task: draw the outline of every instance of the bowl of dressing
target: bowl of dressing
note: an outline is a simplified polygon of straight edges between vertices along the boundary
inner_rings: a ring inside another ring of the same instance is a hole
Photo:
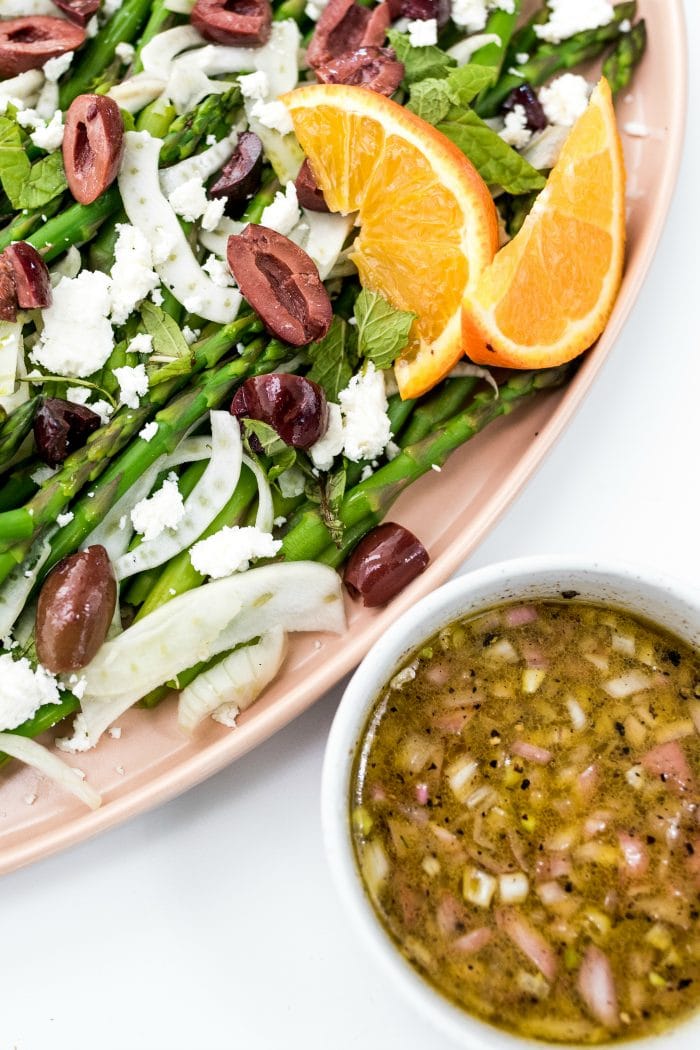
[[[338,892],[367,947],[410,1002],[458,1045],[483,1050],[549,1042],[572,1046],[651,1041],[661,1050],[696,1050],[700,1036],[700,592],[634,567],[537,557],[503,563],[465,575],[432,593],[397,621],[368,654],[349,683],[331,729],[324,764],[321,810],[327,855]]]

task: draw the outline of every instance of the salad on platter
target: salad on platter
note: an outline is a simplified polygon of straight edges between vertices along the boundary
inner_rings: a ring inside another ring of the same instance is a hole
[[[426,568],[430,554],[408,528],[385,519],[398,496],[491,422],[570,377],[573,360],[597,340],[613,308],[624,265],[626,178],[612,100],[629,85],[646,47],[646,29],[635,0],[554,0],[523,12],[520,0],[280,0],[0,0],[0,753],[34,767],[95,808],[101,797],[59,754],[94,748],[133,704],[152,708],[176,689],[178,726],[190,735],[210,716],[229,727],[279,673],[289,632],[344,631],[344,593],[370,607],[385,605]],[[66,732],[49,748],[35,738],[63,721]],[[603,75],[586,79],[599,58]]]

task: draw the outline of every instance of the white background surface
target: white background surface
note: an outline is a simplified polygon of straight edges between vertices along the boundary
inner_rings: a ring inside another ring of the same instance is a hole
[[[338,904],[325,866],[320,833],[318,795],[324,742],[341,692],[340,686],[278,736],[216,777],[173,802],[91,842],[3,879],[0,889],[0,1050],[354,1050],[423,1050],[449,1046],[400,1002],[364,953]],[[700,584],[700,487],[697,468],[700,445],[700,219],[700,71],[691,68],[690,107],[686,153],[674,204],[653,268],[621,339],[575,421],[530,485],[465,568],[521,555],[556,552],[637,560]],[[700,55],[700,3],[686,0],[690,55]]]

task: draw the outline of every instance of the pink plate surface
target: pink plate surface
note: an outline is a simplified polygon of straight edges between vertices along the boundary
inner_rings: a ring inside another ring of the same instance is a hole
[[[95,751],[68,759],[83,770],[105,799],[99,811],[91,812],[30,770],[11,765],[1,772],[2,802],[0,809],[0,872],[7,872],[92,835],[172,797],[209,776],[273,734],[312,704],[359,661],[399,614],[445,580],[475,548],[539,464],[583,400],[631,310],[653,256],[669,206],[680,161],[686,105],[686,45],[681,0],[639,0],[640,13],[647,18],[650,46],[630,92],[619,103],[620,123],[641,122],[650,130],[646,137],[623,136],[628,173],[629,242],[626,271],[620,296],[606,331],[566,389],[542,397],[498,423],[455,454],[441,474],[432,473],[413,486],[397,503],[391,515],[419,534],[433,556],[430,568],[386,609],[368,612],[348,603],[349,629],[344,638],[296,636],[282,675],[232,731],[210,722],[193,741],[184,740],[176,728],[174,699],[152,712],[135,709],[119,720],[121,739],[106,737]],[[26,798],[36,795],[31,806]]]

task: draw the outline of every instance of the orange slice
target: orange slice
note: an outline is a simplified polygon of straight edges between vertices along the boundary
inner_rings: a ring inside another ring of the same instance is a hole
[[[546,185],[518,234],[498,254],[467,295],[463,327],[465,352],[475,363],[513,368],[541,368],[563,364],[588,349],[604,329],[613,307],[622,276],[625,240],[625,175],[622,151],[609,83],[603,78],[594,91],[588,107],[574,126]]]
[[[466,293],[493,258],[498,244],[497,214],[487,187],[473,166],[453,144],[430,125],[386,97],[360,87],[320,84],[297,89],[282,98],[290,111],[296,134],[331,210],[346,214],[358,211],[361,230],[352,255],[364,287],[382,294],[395,307],[417,313],[408,350],[395,367],[402,398],[415,398],[435,385],[462,355],[461,307]]]

